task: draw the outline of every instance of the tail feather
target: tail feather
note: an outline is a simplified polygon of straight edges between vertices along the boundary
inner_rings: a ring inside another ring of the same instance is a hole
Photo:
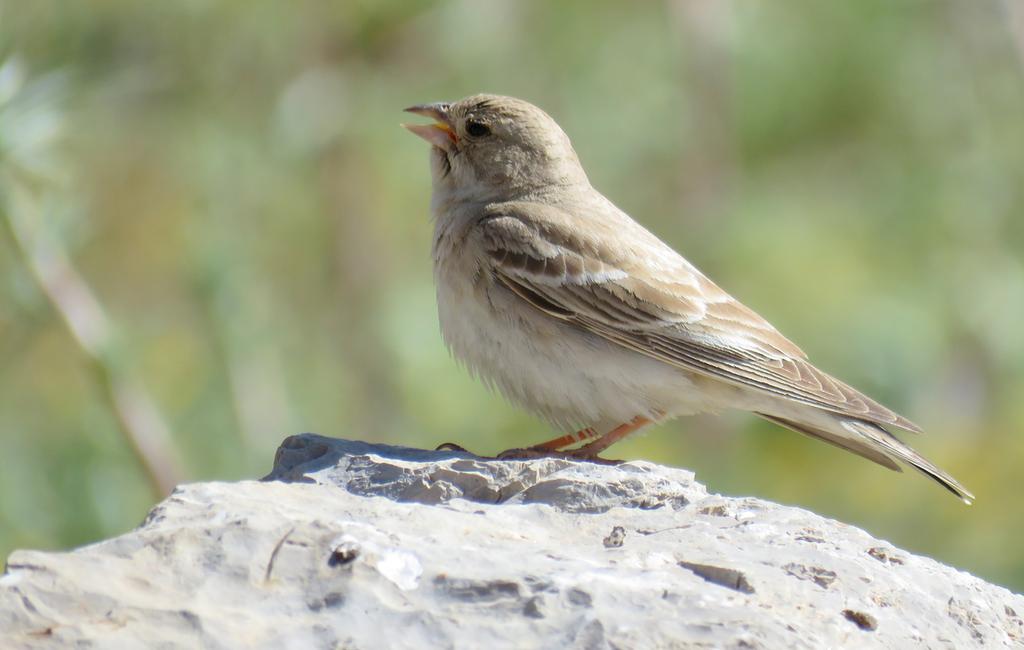
[[[793,430],[818,439],[856,454],[894,471],[902,471],[896,460],[906,463],[938,483],[968,505],[973,502],[975,496],[951,476],[937,467],[901,441],[880,425],[865,421],[838,417],[835,422],[839,431],[824,430],[822,427],[762,413],[756,413],[761,417]]]
[[[886,453],[913,467],[936,482],[969,505],[975,500],[974,495],[949,474],[940,469],[897,438],[881,426],[876,424],[857,420],[846,419],[841,422],[844,428],[869,440]]]
[[[782,418],[761,413],[756,413],[761,417],[775,423],[811,437],[818,439],[855,454],[896,472],[902,472],[902,468],[888,456],[869,445],[857,439],[837,435],[809,425]]]

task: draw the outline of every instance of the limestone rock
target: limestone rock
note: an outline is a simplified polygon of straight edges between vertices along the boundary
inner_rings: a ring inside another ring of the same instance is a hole
[[[287,439],[278,452],[273,471],[263,482],[203,483],[182,486],[151,512],[138,530],[67,553],[13,552],[0,582],[0,648],[160,648],[623,648],[682,647],[763,648],[915,648],[1024,647],[1024,597],[933,561],[900,550],[861,531],[803,510],[754,499],[713,496],[689,472],[638,461],[610,467],[557,459],[491,461],[451,452],[432,452],[303,435]]]

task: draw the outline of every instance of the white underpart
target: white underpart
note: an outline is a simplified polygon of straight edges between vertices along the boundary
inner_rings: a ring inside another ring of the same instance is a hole
[[[480,208],[466,205],[448,214],[448,223],[439,223],[434,253],[439,317],[444,340],[456,358],[491,389],[496,389],[513,402],[541,416],[566,431],[591,426],[601,434],[640,415],[655,420],[710,411],[715,412],[736,405],[738,395],[747,392],[730,385],[697,377],[692,373],[645,356],[556,319],[526,304],[520,297],[478,275],[480,259],[459,246],[450,246],[445,234]],[[652,250],[651,255],[667,267],[679,264],[662,251]],[[624,272],[614,269],[605,273],[610,279]],[[597,282],[599,273],[586,279]]]

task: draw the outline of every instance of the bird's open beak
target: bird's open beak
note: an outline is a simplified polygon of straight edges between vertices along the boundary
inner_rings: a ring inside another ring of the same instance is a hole
[[[402,123],[403,127],[443,150],[450,151],[453,145],[458,141],[448,114],[449,103],[435,103],[414,106],[404,109],[405,111],[434,119],[436,123],[427,125],[408,124]]]

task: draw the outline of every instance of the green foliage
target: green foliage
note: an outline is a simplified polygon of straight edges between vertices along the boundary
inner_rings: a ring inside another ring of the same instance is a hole
[[[259,477],[281,438],[301,430],[421,446],[452,440],[484,453],[538,441],[553,432],[486,391],[448,358],[437,331],[429,256],[428,179],[425,145],[398,128],[404,106],[485,91],[519,95],[548,109],[570,133],[595,185],[804,347],[820,365],[914,419],[929,433],[910,442],[978,494],[969,510],[919,476],[900,476],[743,415],[677,421],[613,449],[613,453],[691,467],[714,489],[797,503],[1017,589],[1024,589],[1020,465],[1024,458],[1024,259],[1024,36],[1004,13],[1021,11],[1011,2],[566,2],[172,2],[0,0],[0,209],[11,214],[17,194],[38,208],[36,226],[61,242],[117,327],[116,360],[154,393],[193,480]],[[2,236],[0,254],[0,556],[17,546],[68,547],[122,531],[140,520],[153,499],[85,358],[17,255],[11,237]]]

